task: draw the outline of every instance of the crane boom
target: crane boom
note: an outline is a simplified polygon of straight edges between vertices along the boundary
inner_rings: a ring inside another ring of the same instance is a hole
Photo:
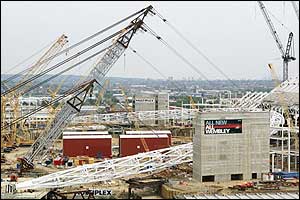
[[[288,78],[288,64],[291,60],[295,60],[295,57],[291,56],[290,55],[291,43],[293,38],[293,34],[292,31],[289,35],[287,46],[286,50],[284,50],[282,43],[276,31],[274,26],[262,1],[258,1],[259,6],[262,11],[263,14],[267,24],[270,30],[278,48],[281,54],[281,56],[283,60],[283,81],[287,80]]]
[[[77,87],[73,88],[70,90],[69,90],[62,95],[52,100],[44,105],[37,108],[29,112],[22,116],[15,119],[9,123],[4,124],[6,125],[1,126],[1,130],[2,130],[19,122],[38,112],[47,107],[63,99],[64,98],[68,97],[73,94],[82,89],[83,90],[84,90],[88,87],[90,87],[89,84],[91,84],[95,81],[91,81],[80,85]]]
[[[42,62],[44,60],[59,52],[68,41],[66,36],[64,34],[59,37],[43,55],[38,60],[38,61],[27,70],[26,73],[23,73],[21,78],[20,83],[25,80],[33,76],[37,73],[45,68],[51,61],[51,59],[46,62]],[[22,91],[24,91],[31,86],[27,85],[24,87],[20,89],[22,90],[16,91],[15,91],[9,94],[9,105],[13,110],[14,111],[10,113],[10,117],[14,122],[17,120],[15,119],[20,119],[20,115],[21,115],[19,98],[22,96]],[[17,121],[22,123],[21,124],[13,123],[9,124],[13,125],[10,129],[6,130],[3,130],[3,125],[7,124],[7,121],[11,121],[11,120],[7,120],[4,116],[3,120],[6,122],[2,124],[1,129],[2,130],[6,132],[7,131],[10,133],[10,138],[7,142],[7,145],[10,146],[14,144],[14,143],[18,143],[17,138],[17,132],[19,132],[19,130],[23,130],[21,132],[27,134],[24,132],[26,132],[25,128],[18,128],[24,126],[23,122],[21,120]],[[3,86],[7,86],[5,81],[1,82]],[[9,89],[8,87],[4,87],[5,91]],[[5,108],[1,111],[4,112]]]
[[[283,57],[283,81],[287,80],[288,78],[288,63],[293,60],[296,60],[296,58],[290,55],[291,50],[292,46],[293,34],[294,33],[290,32],[287,44],[285,53]]]
[[[61,134],[63,130],[80,110],[81,107],[85,99],[80,99],[80,96],[71,99],[68,104],[64,104],[61,110],[57,114],[48,129],[42,134],[39,137],[32,146],[25,156],[23,160],[27,163],[24,164],[33,168],[33,160],[39,156],[40,160],[47,153],[48,149]],[[95,79],[99,83],[101,83],[103,79],[113,65],[121,56],[128,46],[133,36],[137,30],[142,29],[143,21],[147,14],[151,12],[152,6],[148,6],[143,13],[141,13],[138,17],[131,21],[131,23],[114,42],[114,43],[106,52],[101,59],[92,70],[88,76],[87,80],[91,80]],[[87,92],[83,95],[86,96]]]
[[[280,52],[283,57],[284,55],[284,50],[281,40],[280,40],[278,35],[272,22],[264,5],[262,2],[263,1],[258,1],[258,3],[260,7],[260,9],[261,9],[265,19],[275,41]]]

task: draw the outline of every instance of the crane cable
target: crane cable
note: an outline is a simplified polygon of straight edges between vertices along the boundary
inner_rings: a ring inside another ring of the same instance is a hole
[[[266,9],[269,14],[270,12],[270,14],[275,20],[276,21],[284,28],[289,32],[292,32],[290,28],[288,27],[275,16],[271,11],[266,8],[264,9]]]
[[[21,95],[22,95],[31,91],[34,89],[35,89],[47,82],[53,79],[66,72],[83,63],[99,54],[103,52],[112,46],[111,44],[110,46],[100,50],[100,51],[97,52],[86,58],[71,66],[54,75],[39,83],[33,86],[21,93]]]
[[[162,72],[158,70],[158,68],[153,65],[153,64],[140,54],[134,49],[133,48],[129,46],[129,47],[132,51],[135,54],[140,58],[153,69],[158,73],[164,78],[167,79],[167,78]],[[169,82],[173,85],[178,89],[179,92],[180,88],[175,82],[174,82]],[[137,117],[136,118],[136,119],[146,126],[147,128],[147,126],[142,120]],[[152,130],[153,129],[149,126],[152,132],[156,135],[158,136],[158,134],[156,134],[154,130]]]
[[[67,97],[77,92],[79,93],[81,93],[77,91],[79,91],[82,89],[83,89],[82,91],[89,85],[94,82],[98,83],[96,82],[98,81],[93,80],[85,82],[78,86],[70,89],[64,93],[60,96],[54,99],[49,102],[46,103],[46,104],[35,109],[16,119],[15,119],[11,122],[2,126],[1,129],[2,130],[24,119],[41,110],[61,100],[62,99]]]
[[[143,12],[146,8],[142,9],[141,10],[134,13],[113,24],[105,28],[90,36],[82,40],[77,43],[74,44],[67,48],[62,51],[61,51],[50,57],[42,61],[41,64],[53,59],[54,58],[64,53],[69,52],[69,50],[70,50],[88,41],[105,32],[120,24],[133,17]],[[8,80],[3,80],[6,81]],[[15,76],[14,78],[16,78]],[[12,80],[11,78],[10,80]]]
[[[164,22],[186,42],[189,46],[193,49],[201,56],[211,65],[220,73],[229,81],[230,81],[231,84],[237,88],[239,88],[221,69],[220,67],[219,67],[214,63],[202,52],[191,42],[184,36],[180,33],[178,29],[177,29],[156,10],[155,11],[156,13],[159,18],[163,20],[163,22]]]
[[[156,67],[149,61],[134,49],[133,48],[129,46],[129,50],[130,48],[134,54],[135,54],[147,64],[153,69],[160,75],[164,78],[167,79],[167,77],[160,71],[159,71],[157,67]],[[176,84],[174,83],[176,82],[171,82],[171,84],[173,84],[179,91],[180,89],[180,87]]]
[[[191,63],[184,57],[174,48],[164,40],[157,34],[148,26],[144,23],[143,25],[146,30],[157,39],[160,41],[170,50],[181,59],[195,71],[199,74],[201,78],[208,82],[210,85],[211,83],[205,75],[196,67]]]
[[[2,93],[1,92],[1,96],[4,96],[16,90],[34,80],[57,68],[75,58],[98,46],[103,43],[121,33],[121,29],[120,31],[116,32],[113,34],[98,42],[88,47],[72,56],[64,60],[42,72],[36,75],[35,75],[11,88]],[[96,55],[94,54],[93,54],[94,56]]]
[[[44,50],[48,47],[53,43],[57,40],[55,40],[45,46],[41,49],[36,52],[32,55],[15,65],[10,69],[6,72],[3,73],[5,74],[10,73],[12,70],[23,64],[27,61],[29,60]],[[27,74],[25,73],[31,69],[31,67],[29,67],[22,71],[14,75],[13,75],[2,81],[1,80],[1,84],[4,84],[16,78],[25,74]]]

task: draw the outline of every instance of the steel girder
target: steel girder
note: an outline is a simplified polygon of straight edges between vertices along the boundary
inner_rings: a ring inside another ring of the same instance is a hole
[[[125,157],[107,160],[93,164],[88,164],[43,176],[31,180],[18,183],[14,186],[17,190],[51,188],[59,188],[69,186],[73,186],[102,181],[106,181],[114,179],[127,177],[133,175],[149,172],[157,172],[179,164],[192,161],[193,146],[191,142],[186,144],[180,145],[164,149],[156,150]]]
[[[73,119],[77,112],[77,110],[73,108],[70,104],[65,103],[62,108],[57,114],[51,123],[48,127],[43,134],[41,134],[31,147],[27,153],[24,158],[27,162],[32,163],[35,158],[37,158],[41,160],[48,151],[50,146],[53,145],[54,141],[60,136],[63,130],[69,123]],[[122,54],[125,50],[125,48],[121,43],[116,42],[105,54],[93,69],[90,73],[88,79],[96,79],[100,84],[104,77],[116,61]]]
[[[73,119],[72,124],[89,122],[98,123],[106,123],[125,124],[129,124],[129,122],[137,121],[152,120],[152,119],[159,120],[167,120],[171,119],[176,120],[187,120],[195,118],[196,114],[199,111],[195,109],[180,109],[176,110],[164,110],[148,111],[126,112],[113,113],[105,114],[97,114],[93,115],[79,116]]]
[[[240,108],[252,108],[267,107],[268,102],[264,103],[266,99],[270,98],[278,93],[288,93],[299,94],[299,79],[297,78],[295,79],[290,79],[285,81],[268,93],[266,92],[256,92],[250,93],[252,92],[247,92],[240,100],[233,105],[233,107]],[[287,99],[288,101],[289,96],[285,95]],[[276,107],[276,105],[273,105],[269,107]],[[290,106],[294,107],[294,104]]]

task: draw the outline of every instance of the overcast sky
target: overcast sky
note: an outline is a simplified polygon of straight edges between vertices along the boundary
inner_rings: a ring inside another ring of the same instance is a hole
[[[68,36],[71,45],[142,8],[151,4],[159,12],[200,50],[208,57],[232,79],[270,79],[271,75],[266,65],[271,62],[275,64],[278,74],[282,78],[282,62],[279,51],[263,17],[256,1],[236,2],[201,2],[171,2],[167,1],[161,2],[142,1],[106,2],[7,2],[1,1],[1,73],[8,72],[18,72],[29,66],[20,66],[15,69],[10,69],[15,65],[54,40],[64,33]],[[192,77],[198,79],[199,75],[185,63],[157,40],[147,34],[137,34],[130,43],[135,49],[155,66],[166,76],[172,76],[177,79]],[[148,16],[146,20],[147,24],[181,54],[185,57],[204,74],[210,79],[224,79],[225,77],[201,57],[190,47],[168,26],[156,17]],[[290,2],[263,2],[276,18],[271,17],[285,49],[289,31],[294,33],[296,57],[299,53],[299,22]],[[138,57],[129,51],[126,51],[126,63],[124,69],[124,57],[120,58],[109,72],[108,76],[155,78],[162,78],[159,74],[146,64]],[[299,77],[299,57],[298,59],[289,65],[290,77]],[[84,73],[92,62],[88,62],[70,73],[78,75]]]

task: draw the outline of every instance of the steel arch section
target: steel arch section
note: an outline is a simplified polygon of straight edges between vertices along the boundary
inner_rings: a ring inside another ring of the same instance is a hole
[[[169,167],[182,163],[191,162],[193,149],[192,143],[185,144],[163,149],[147,152],[125,157],[108,160],[99,163],[89,164],[66,170],[57,172],[27,181],[18,183],[15,185],[17,190],[32,189],[55,188],[59,188],[69,186],[79,185],[96,182],[110,180],[148,172],[157,172]]]

